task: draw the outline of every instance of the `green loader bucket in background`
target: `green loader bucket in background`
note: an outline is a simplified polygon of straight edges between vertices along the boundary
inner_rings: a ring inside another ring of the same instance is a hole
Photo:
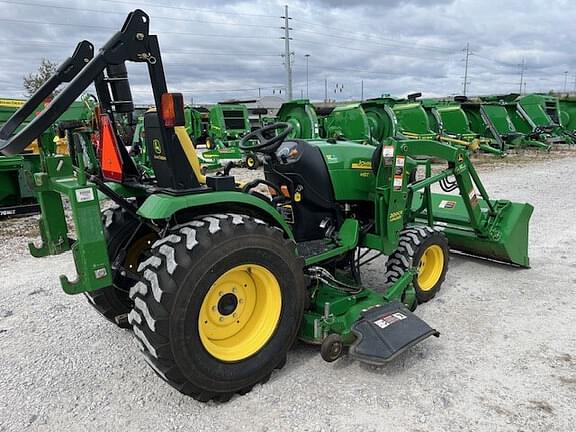
[[[528,249],[529,229],[529,223],[533,210],[533,206],[526,203],[517,203],[505,200],[491,200],[496,213],[488,219],[489,236],[485,237],[479,236],[472,226],[463,199],[459,196],[448,194],[432,193],[432,202],[434,225],[446,234],[451,249],[475,256],[517,265],[521,267],[529,267]],[[478,197],[477,202],[483,212],[490,212],[487,203],[482,199]]]

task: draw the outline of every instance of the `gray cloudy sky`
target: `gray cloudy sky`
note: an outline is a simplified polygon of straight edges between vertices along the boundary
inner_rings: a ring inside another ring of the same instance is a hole
[[[324,78],[328,83],[328,96],[340,100],[360,98],[362,79],[364,83],[364,97],[374,97],[386,93],[399,96],[418,91],[431,96],[461,94],[464,70],[464,47],[470,43],[469,94],[482,94],[518,91],[522,58],[526,61],[526,91],[563,90],[567,71],[567,89],[574,90],[576,69],[574,23],[576,16],[576,1],[563,0],[292,0],[288,2],[291,19],[295,98],[306,93],[306,54],[309,54],[309,93],[312,100],[324,100]],[[0,97],[22,97],[22,75],[36,69],[42,56],[58,62],[69,56],[78,40],[87,39],[99,47],[122,25],[127,12],[138,7],[150,14],[152,32],[159,35],[170,90],[184,92],[187,100],[193,97],[195,103],[212,102],[233,98],[251,98],[260,95],[284,94],[286,81],[281,54],[285,48],[281,30],[284,1],[209,0],[187,1],[165,0],[76,0],[0,0]],[[142,103],[151,100],[144,65],[132,65],[130,71],[135,100]],[[336,85],[342,86],[342,92],[334,93]]]

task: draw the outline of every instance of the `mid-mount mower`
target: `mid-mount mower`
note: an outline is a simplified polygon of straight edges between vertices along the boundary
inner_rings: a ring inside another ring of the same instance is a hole
[[[40,248],[30,244],[31,254],[40,257],[72,250],[78,274],[75,281],[61,275],[61,284],[66,294],[84,293],[99,313],[122,327],[131,327],[148,364],[171,386],[201,401],[227,400],[236,393],[244,394],[284,365],[288,351],[296,339],[319,345],[322,357],[331,362],[345,353],[366,363],[381,364],[438,332],[412,313],[417,304],[433,299],[445,279],[451,249],[527,268],[528,223],[533,209],[529,204],[489,199],[464,147],[434,141],[389,139],[376,147],[345,141],[288,139],[291,129],[287,123],[272,124],[244,136],[239,147],[262,154],[265,178],[241,184],[226,170],[214,176],[203,176],[191,141],[186,131],[182,95],[168,92],[157,37],[149,34],[149,17],[140,10],[133,11],[123,26],[93,58],[85,54],[85,41],[50,80],[0,129],[0,150],[5,154],[17,154],[29,141],[40,134],[93,82],[99,99],[99,125],[77,124],[66,130],[71,148],[70,155],[57,155],[41,149],[43,170],[33,176],[42,211]],[[110,72],[128,61],[147,64],[156,108],[145,113],[144,126],[153,175],[144,174],[130,158],[116,130],[117,108],[131,96],[128,80],[109,79]],[[381,254],[389,256],[382,270],[387,282],[376,291],[361,285],[360,268]],[[72,80],[39,117],[15,134],[17,126],[53,86]],[[70,240],[62,199],[68,199],[75,227],[75,240]],[[421,166],[426,178],[410,183],[410,174]],[[117,206],[101,212],[100,197],[112,200]],[[431,159],[445,162],[445,169],[432,173]],[[99,160],[93,159],[91,140],[95,141]],[[432,193],[432,185],[441,187],[447,193]],[[271,193],[261,193],[261,184]]]

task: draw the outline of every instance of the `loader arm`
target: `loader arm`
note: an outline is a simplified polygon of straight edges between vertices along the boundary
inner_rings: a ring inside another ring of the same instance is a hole
[[[465,148],[435,141],[418,140],[388,141],[383,145],[381,164],[378,170],[376,186],[375,209],[376,234],[367,234],[363,241],[365,246],[379,249],[388,254],[397,247],[400,231],[407,225],[414,223],[424,223],[446,233],[452,249],[478,256],[528,268],[528,223],[533,210],[532,205],[504,200],[491,200],[471,162]],[[426,178],[409,184],[410,172],[415,164],[426,167]],[[432,174],[431,160],[447,162],[448,167],[438,173]],[[456,193],[433,193],[431,187],[436,184],[446,192],[458,191]]]
[[[66,110],[81,93],[75,96],[62,109],[61,102],[54,102],[62,100],[58,96],[43,113],[32,120],[29,125],[18,133],[13,135],[17,129],[52,93],[60,84],[71,82],[94,56],[94,46],[88,41],[84,40],[78,44],[72,56],[65,60],[57,69],[56,73],[47,80],[22,107],[20,107],[0,129],[0,152],[6,155],[14,155],[20,153],[35,139],[50,127]]]

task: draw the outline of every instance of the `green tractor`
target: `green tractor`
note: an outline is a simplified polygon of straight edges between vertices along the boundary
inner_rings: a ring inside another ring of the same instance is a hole
[[[61,287],[69,294],[84,293],[99,313],[119,326],[131,328],[149,366],[172,387],[201,401],[226,401],[236,393],[244,394],[285,364],[287,353],[297,339],[319,346],[323,359],[333,362],[345,353],[362,362],[381,365],[438,332],[412,313],[418,304],[431,300],[440,290],[448,269],[449,249],[528,268],[528,225],[533,208],[528,204],[490,199],[463,147],[423,140],[388,139],[376,147],[345,141],[289,139],[292,128],[288,123],[272,124],[243,136],[238,147],[262,155],[265,176],[241,185],[228,170],[204,177],[185,124],[182,94],[168,93],[157,37],[149,34],[149,16],[135,9],[124,24],[91,60],[75,55],[0,130],[0,152],[15,155],[54,121],[86,87],[94,83],[99,96],[98,161],[89,150],[93,124],[76,125],[65,130],[75,152],[67,156],[41,151],[42,171],[34,174],[34,186],[42,208],[40,248],[30,244],[31,254],[40,257],[72,250],[78,275],[72,280],[61,275]],[[128,91],[128,82],[107,79],[111,67],[127,61],[146,64],[157,110],[148,110],[143,120],[153,176],[142,174],[119,141],[116,128],[117,104],[109,95]],[[361,268],[382,254],[389,257],[382,269],[386,283],[374,290],[361,285]],[[16,128],[47,92],[63,81],[71,81],[43,113],[17,133]],[[76,237],[70,240],[62,199],[69,200]],[[408,180],[417,168],[425,170],[425,178],[415,183]],[[432,172],[431,159],[444,162],[444,169]],[[100,199],[112,200],[116,205],[103,211]],[[442,188],[445,193],[432,193],[432,186]]]

